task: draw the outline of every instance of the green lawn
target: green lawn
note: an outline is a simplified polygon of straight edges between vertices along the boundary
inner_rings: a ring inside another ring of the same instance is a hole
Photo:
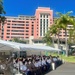
[[[62,60],[63,58],[65,62],[70,62],[75,63],[75,56],[70,56],[66,57],[65,55],[59,55]],[[52,53],[51,55],[56,56],[59,54]]]
[[[60,55],[61,58],[64,59],[65,62],[70,62],[75,63],[75,56],[71,56],[65,57],[67,56]]]

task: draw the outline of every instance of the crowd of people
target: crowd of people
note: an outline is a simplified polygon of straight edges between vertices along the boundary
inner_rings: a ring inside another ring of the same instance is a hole
[[[12,64],[14,68],[24,75],[42,75],[48,72],[49,70],[50,72],[53,68],[52,67],[52,63],[56,64],[55,65],[55,69],[56,68],[62,64],[62,60],[58,57],[60,56],[54,57],[56,56],[50,56],[52,55],[48,56],[41,56],[37,55],[36,57],[36,55],[32,55],[32,56],[23,57],[19,58],[13,58],[13,63]]]

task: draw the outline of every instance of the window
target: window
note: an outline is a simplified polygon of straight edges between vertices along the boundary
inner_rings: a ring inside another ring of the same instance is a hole
[[[32,36],[34,35],[32,34],[31,34]]]
[[[10,25],[10,23],[6,24],[9,25]]]
[[[30,19],[25,19],[28,20]]]
[[[3,36],[0,37],[3,38]]]
[[[10,26],[7,26],[7,28],[10,28]]]
[[[58,36],[63,36],[61,34]]]
[[[48,23],[48,18],[47,20],[47,25]]]
[[[40,23],[42,24],[42,19],[40,19]]]
[[[9,32],[11,30],[6,30]]]
[[[47,22],[48,24],[48,20],[47,18]]]
[[[25,37],[28,38],[30,37]]]
[[[34,23],[33,21],[32,23]]]
[[[52,22],[49,23],[52,24]]]
[[[26,23],[29,23],[29,21],[26,21]]]
[[[25,34],[28,35],[30,34]]]
[[[26,22],[23,21],[17,21],[13,20],[12,22],[24,23]]]
[[[26,32],[29,32],[27,29]]]
[[[10,35],[10,33],[7,33],[7,35]]]
[[[39,41],[39,43],[43,43],[43,41]]]
[[[48,19],[48,14],[47,17]]]
[[[33,24],[32,27],[34,26]]]
[[[42,15],[39,16],[42,18]]]
[[[26,29],[29,29],[29,27],[26,27]]]
[[[26,24],[26,26],[29,26],[29,24]]]
[[[3,32],[2,35],[4,34]]]
[[[10,33],[13,35],[23,35],[25,34],[14,33]]]
[[[34,29],[32,26],[32,31]]]
[[[7,38],[10,38],[8,35]]]
[[[11,22],[11,20],[7,20],[7,22]]]
[[[12,32],[24,32],[24,30],[12,30]]]
[[[45,18],[44,20],[44,26],[45,24]]]
[[[45,19],[45,14],[44,17]]]
[[[4,31],[4,29],[1,30]]]
[[[34,41],[34,43],[38,43],[38,41]]]
[[[49,20],[52,21],[52,19]]]

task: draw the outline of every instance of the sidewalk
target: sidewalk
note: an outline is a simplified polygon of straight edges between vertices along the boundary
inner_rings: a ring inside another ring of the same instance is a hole
[[[62,65],[55,70],[48,73],[45,75],[75,75],[75,64],[70,63],[66,63]]]

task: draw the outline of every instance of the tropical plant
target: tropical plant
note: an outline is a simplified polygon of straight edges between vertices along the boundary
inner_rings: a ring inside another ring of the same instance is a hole
[[[5,10],[4,12],[3,4],[3,0],[0,0],[0,23],[4,23],[4,22],[6,18],[3,16],[2,15],[2,14],[6,14]]]
[[[53,48],[54,46],[54,40],[57,40],[57,36],[58,38],[58,49],[60,47],[59,44],[59,35],[61,27],[60,26],[58,23],[60,23],[57,21],[59,21],[57,17],[54,21],[53,25],[51,25],[51,26],[46,34],[44,38],[46,41],[45,41],[48,45],[49,43],[52,44]]]
[[[72,17],[69,15],[73,12],[71,11],[69,12],[68,12],[65,14],[59,13],[58,11],[57,15],[59,16],[58,21],[59,26],[60,25],[63,30],[65,30],[65,37],[66,49],[66,56],[68,56],[68,50],[67,37],[67,26],[69,25],[73,25],[74,24],[73,17]]]
[[[68,44],[73,44],[73,35],[74,29],[70,28],[72,29],[69,29],[68,34],[69,32]]]
[[[49,32],[51,36],[53,41],[53,46],[54,44],[54,40],[56,40],[56,36],[58,36],[58,48],[59,46],[59,31],[60,33],[59,29],[58,29],[56,24],[52,25],[50,28],[50,32]]]
[[[14,38],[11,40],[10,41],[21,43],[26,43],[26,41],[25,40],[21,40],[17,38]]]
[[[56,40],[56,36],[58,36],[59,39],[59,34],[60,31],[58,25],[54,24],[49,28],[49,29],[44,38],[43,37],[44,42],[48,45],[52,45],[54,48],[54,40]],[[59,40],[58,41],[58,48],[59,46]]]
[[[43,42],[47,44],[49,46],[53,45],[52,44],[52,37],[51,39],[50,35],[49,31],[48,31],[43,38]]]

